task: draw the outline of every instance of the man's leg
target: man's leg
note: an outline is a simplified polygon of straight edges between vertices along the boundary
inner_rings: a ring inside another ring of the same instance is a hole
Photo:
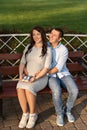
[[[77,98],[78,94],[78,89],[76,84],[70,75],[68,76],[66,76],[61,79],[61,81],[62,85],[66,88],[69,94],[66,105],[66,113],[68,114],[69,112],[69,116],[70,115],[68,118],[69,123],[70,122],[74,122],[74,117],[72,117],[71,116],[72,116],[71,114],[71,110],[73,107]],[[69,117],[70,117],[72,118],[70,118],[69,120]]]
[[[60,80],[57,78],[51,77],[53,78],[49,78],[49,86],[52,91],[52,97],[55,108],[57,116],[57,121],[56,119],[57,125],[62,126],[64,125],[63,117],[62,106],[62,97],[61,93]]]

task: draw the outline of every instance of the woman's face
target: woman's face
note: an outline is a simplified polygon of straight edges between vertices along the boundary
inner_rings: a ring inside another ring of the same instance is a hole
[[[42,41],[41,33],[36,30],[33,30],[33,39],[35,42],[36,43],[41,43]]]

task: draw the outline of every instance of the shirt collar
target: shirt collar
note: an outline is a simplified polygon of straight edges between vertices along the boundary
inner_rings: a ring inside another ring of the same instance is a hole
[[[60,43],[53,49],[59,48],[61,44],[61,41]],[[52,48],[51,44],[49,43],[51,42],[48,42],[48,46]]]
[[[61,41],[55,48],[55,49],[60,47],[61,45]]]

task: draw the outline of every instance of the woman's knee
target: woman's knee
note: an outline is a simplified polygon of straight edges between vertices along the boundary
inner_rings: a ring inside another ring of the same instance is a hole
[[[26,91],[24,89],[18,88],[17,91],[17,93],[24,93]]]

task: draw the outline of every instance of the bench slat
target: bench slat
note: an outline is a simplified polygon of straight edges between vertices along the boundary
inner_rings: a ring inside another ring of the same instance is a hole
[[[0,67],[0,71],[3,75],[4,76],[12,75],[15,74],[13,75],[19,74],[19,66],[17,65],[15,66],[2,66]],[[76,72],[84,70],[83,69],[83,67],[78,63],[67,63],[67,67],[69,68],[70,72]]]
[[[76,72],[83,71],[84,68],[78,63],[67,63],[67,66],[70,72],[73,73],[71,72]]]
[[[11,54],[7,53],[3,54],[5,53],[1,54],[0,55],[0,60],[16,60],[21,58],[22,54],[23,53],[16,53],[18,54],[13,53]]]
[[[11,53],[13,54],[8,53],[4,53],[2,54],[1,52],[0,56],[0,60],[13,60],[20,59],[22,55],[22,53]],[[84,52],[82,51],[70,51],[69,53],[69,57],[72,58],[77,57],[78,58],[83,56],[84,54]]]
[[[19,73],[19,66],[17,65],[15,66],[1,66],[0,69],[0,73],[4,74],[2,75],[4,76],[13,75],[14,74],[15,75]]]
[[[69,53],[69,57],[72,58],[76,57],[78,58],[82,57],[81,58],[84,56],[84,52],[82,51],[70,51]]]

